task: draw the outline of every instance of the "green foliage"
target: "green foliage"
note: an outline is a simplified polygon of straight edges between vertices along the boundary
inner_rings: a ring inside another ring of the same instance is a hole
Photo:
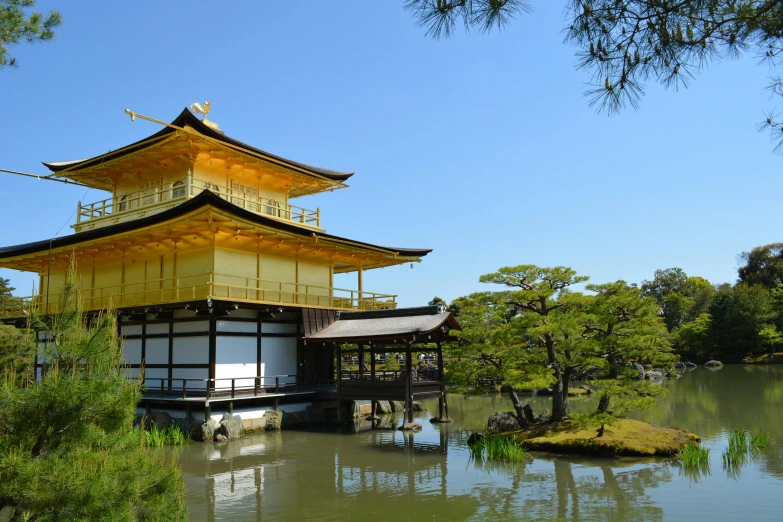
[[[645,296],[653,298],[660,308],[660,312],[668,330],[672,331],[684,323],[692,321],[707,310],[715,291],[713,285],[705,279],[700,277],[690,277],[681,269],[676,267],[663,270],[656,270],[653,281],[642,282],[642,289]]]
[[[502,331],[513,336],[519,341],[511,346],[514,351],[506,358],[511,364],[503,370],[506,383],[511,387],[537,386],[548,381],[553,385],[552,417],[555,422],[564,419],[568,411],[568,383],[570,379],[570,368],[564,359],[566,352],[573,348],[578,325],[573,314],[579,307],[579,299],[570,299],[569,290],[571,286],[588,280],[587,276],[580,276],[571,268],[560,266],[548,268],[531,265],[520,265],[500,268],[497,272],[480,276],[480,282],[504,285],[509,289],[505,293],[509,313],[513,311],[514,317]],[[516,397],[512,392],[511,397],[514,402]],[[522,407],[515,403],[515,409]]]
[[[38,355],[46,363],[41,378],[20,383],[7,374],[0,384],[0,489],[0,506],[15,506],[17,510],[28,514],[31,520],[181,520],[185,518],[183,482],[176,465],[150,452],[144,443],[142,430],[132,428],[141,384],[126,377],[114,314],[111,310],[88,320],[82,310],[80,297],[73,281],[75,272],[72,267],[62,293],[62,312],[52,318],[49,334],[53,341],[43,345]]]
[[[502,460],[516,462],[524,461],[526,453],[525,447],[510,437],[500,436],[486,436],[479,439],[480,440],[469,447],[474,458],[492,460]]]
[[[12,292],[16,289],[10,286],[10,280],[5,278],[0,277],[0,303],[5,299],[3,298],[12,297]]]
[[[750,438],[749,442],[751,450],[761,450],[766,448],[771,443],[771,439],[768,433],[758,429],[755,429],[750,432]]]
[[[768,289],[774,289],[779,285],[783,284],[783,243],[774,243],[754,248],[749,252],[743,252],[740,256],[743,265],[738,268],[739,281],[748,285],[757,285],[762,286]]]
[[[144,441],[147,446],[157,447],[167,445],[182,445],[190,440],[190,434],[183,432],[179,426],[175,424],[171,424],[170,426],[164,429],[160,429],[156,426],[152,426],[148,429],[144,431]]]
[[[722,460],[724,469],[729,477],[737,479],[740,477],[741,469],[748,461],[758,457],[763,449],[764,449],[770,444],[771,440],[768,434],[761,430],[754,430],[751,432],[742,429],[736,428],[731,430],[727,433],[728,447],[722,454]]]
[[[15,58],[8,51],[8,44],[16,44],[20,41],[32,42],[41,41],[51,41],[54,37],[54,28],[62,24],[62,19],[59,11],[52,10],[45,17],[36,11],[30,11],[35,5],[35,0],[0,0],[0,69],[8,66],[15,67],[17,63]]]
[[[706,361],[713,351],[712,334],[712,316],[708,313],[704,313],[697,317],[695,321],[683,325],[675,331],[676,336],[677,352],[689,359],[701,361]]]
[[[0,374],[6,374],[8,378],[20,386],[34,379],[35,373],[35,354],[36,348],[33,331],[26,329],[19,329],[9,326],[0,325]]]
[[[596,366],[606,368],[606,372],[594,383],[600,392],[599,411],[623,415],[630,409],[649,407],[657,397],[666,392],[664,388],[638,378],[638,371],[627,367],[629,362],[638,362],[660,367],[671,367],[673,359],[665,325],[659,315],[657,303],[652,299],[644,297],[640,289],[623,281],[598,285],[588,285],[587,289],[596,295],[585,304],[583,323],[585,344],[592,353],[592,360]]]
[[[629,106],[638,107],[647,82],[653,81],[668,87],[686,87],[699,71],[722,59],[738,57],[743,51],[751,50],[774,70],[779,63],[783,41],[783,4],[777,0],[757,0],[753,1],[719,0],[654,1],[648,0],[566,0],[565,5],[566,18],[565,41],[577,47],[577,67],[588,71],[592,81],[585,93],[590,103],[611,114]],[[485,32],[503,28],[518,16],[532,9],[527,1],[467,0],[406,0],[405,5],[413,14],[419,25],[427,28],[427,35],[439,38],[453,36],[459,24],[467,30],[473,28]],[[758,128],[770,131],[779,148],[783,147],[783,127],[773,113]],[[776,96],[783,95],[783,79],[773,76],[769,89]]]
[[[724,362],[741,362],[748,353],[756,353],[764,351],[764,340],[760,334],[761,330],[775,319],[770,292],[762,286],[738,284],[733,287],[726,285],[720,287],[709,309],[712,320],[711,330],[713,350],[709,357],[718,358]]]
[[[709,466],[709,448],[703,448],[698,444],[690,440],[683,448],[678,451],[677,457],[681,465],[687,467],[694,467]]]

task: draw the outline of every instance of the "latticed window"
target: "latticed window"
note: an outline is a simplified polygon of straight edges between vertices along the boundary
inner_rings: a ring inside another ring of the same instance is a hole
[[[128,208],[128,197],[126,194],[125,196],[121,196],[118,200],[118,206],[117,211],[119,212],[126,211]]]
[[[258,191],[257,187],[245,184],[232,180],[231,183],[232,195],[233,193],[232,203],[248,210],[257,211],[257,205]]]
[[[185,185],[183,181],[179,180],[174,183],[172,189],[172,199],[180,198],[185,196],[186,192]]]
[[[266,199],[264,205],[264,213],[271,216],[278,216],[279,210],[279,205],[277,201],[273,199]]]

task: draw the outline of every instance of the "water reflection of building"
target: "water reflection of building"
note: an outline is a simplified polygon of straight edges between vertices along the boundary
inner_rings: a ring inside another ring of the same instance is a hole
[[[415,435],[394,429],[373,429],[354,434],[303,432],[281,432],[258,435],[220,445],[195,444],[185,447],[180,457],[189,500],[190,517],[194,520],[256,520],[325,519],[339,515],[336,519],[366,519],[366,513],[399,499],[401,509],[415,509],[438,502],[451,504],[465,501],[447,497],[447,454],[449,443],[448,433],[445,429],[436,439],[418,440]],[[397,426],[404,421],[400,415],[393,421]]]

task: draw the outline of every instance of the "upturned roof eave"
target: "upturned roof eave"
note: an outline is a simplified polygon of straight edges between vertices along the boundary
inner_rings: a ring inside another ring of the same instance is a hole
[[[181,217],[206,207],[210,207],[254,224],[307,238],[330,240],[358,247],[371,249],[406,258],[420,258],[430,253],[433,249],[419,249],[388,247],[349,239],[285,223],[241,208],[209,191],[204,191],[192,199],[165,211],[142,218],[52,239],[51,248],[56,249],[74,245],[119,234],[127,233],[164,223]],[[48,250],[50,246],[50,239],[35,242],[0,248],[0,260]]]
[[[157,143],[161,139],[177,131],[177,128],[183,128],[189,126],[202,135],[218,141],[230,148],[237,149],[244,149],[261,159],[277,163],[284,167],[339,183],[343,182],[355,174],[351,172],[343,172],[309,165],[282,157],[257,148],[232,138],[207,126],[186,108],[170,124],[151,136],[105,154],[81,160],[42,162],[42,164],[56,174],[61,172],[63,177],[68,177],[67,173],[76,173],[80,170],[91,167],[106,161],[118,158]]]

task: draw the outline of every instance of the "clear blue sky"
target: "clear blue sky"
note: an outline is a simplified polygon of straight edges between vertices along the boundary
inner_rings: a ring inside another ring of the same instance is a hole
[[[59,8],[65,20],[54,43],[12,46],[21,66],[0,71],[0,168],[47,173],[39,161],[81,158],[107,152],[159,130],[152,123],[128,120],[123,108],[170,121],[190,102],[212,101],[211,117],[231,136],[274,153],[319,166],[356,172],[348,190],[298,200],[305,207],[321,206],[327,232],[383,245],[434,248],[420,265],[367,272],[365,290],[399,293],[402,305],[420,305],[436,294],[448,300],[483,288],[477,277],[499,267],[527,263],[571,266],[595,282],[650,279],[655,269],[676,266],[716,283],[736,281],[737,253],[780,239],[783,160],[755,127],[772,103],[764,89],[769,71],[752,56],[715,65],[678,93],[651,84],[639,110],[612,117],[596,114],[583,96],[588,73],[574,70],[574,49],[563,43],[563,1],[535,1],[536,10],[501,34],[462,34],[451,40],[429,40],[398,1],[206,2],[57,2],[38,2],[39,9]],[[50,238],[72,215],[84,189],[0,174],[1,244],[5,246]],[[33,276],[1,269],[23,295],[29,295]],[[90,190],[84,202],[103,199],[103,193]]]

